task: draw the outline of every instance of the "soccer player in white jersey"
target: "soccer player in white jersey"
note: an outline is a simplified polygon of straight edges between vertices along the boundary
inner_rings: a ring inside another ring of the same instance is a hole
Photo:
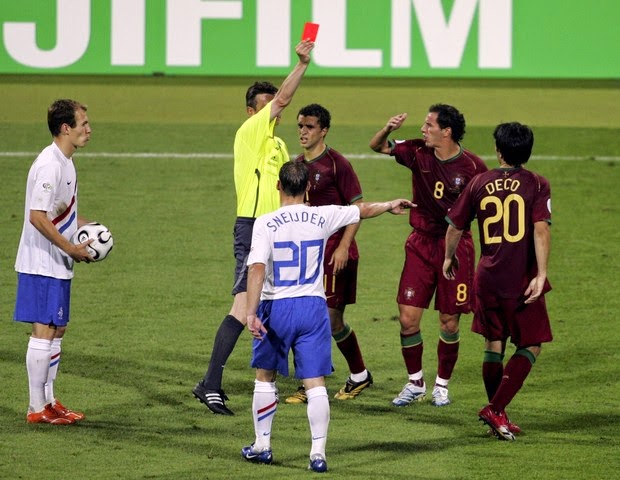
[[[267,464],[272,463],[271,436],[272,423],[277,407],[276,371],[288,376],[288,353],[292,348],[294,355],[295,377],[303,381],[308,400],[307,411],[312,438],[309,469],[318,472],[326,472],[325,450],[330,412],[324,376],[331,374],[331,332],[323,281],[323,258],[327,239],[340,228],[386,212],[401,214],[414,205],[407,200],[401,199],[380,203],[364,203],[348,206],[333,205],[310,207],[304,204],[305,193],[309,186],[309,174],[305,164],[288,161],[280,169],[278,185],[281,208],[257,218],[253,229],[251,250],[248,258],[247,323],[249,330],[254,337],[252,366],[257,369],[252,407],[255,431],[255,442],[241,450],[242,456],[248,461]]]
[[[62,99],[54,102],[48,109],[48,126],[54,141],[41,152],[31,167],[28,176],[25,200],[25,216],[15,266],[18,276],[14,320],[31,324],[32,328],[26,355],[26,362],[29,384],[30,401],[26,419],[28,423],[70,424],[83,419],[85,414],[66,408],[54,395],[53,384],[57,374],[61,355],[61,344],[70,316],[70,291],[74,262],[90,262],[94,259],[87,253],[87,246],[92,240],[76,245],[69,241],[73,233],[88,220],[78,215],[78,193],[76,172],[72,157],[77,149],[85,146],[89,140],[92,132],[85,106],[73,100]]]

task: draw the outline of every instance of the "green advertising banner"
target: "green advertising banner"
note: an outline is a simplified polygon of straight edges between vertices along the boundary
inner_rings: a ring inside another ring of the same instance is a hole
[[[511,78],[620,78],[620,27],[620,0],[398,0],[21,0],[0,2],[0,25],[3,33],[0,51],[0,73],[124,74],[227,75],[281,75],[287,73],[296,60],[294,49],[307,20],[320,24],[310,76]]]

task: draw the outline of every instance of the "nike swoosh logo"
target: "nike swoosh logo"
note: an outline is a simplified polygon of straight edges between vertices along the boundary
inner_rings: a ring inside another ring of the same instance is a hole
[[[318,440],[325,438],[325,436],[321,436],[317,437],[312,436],[312,439],[313,441]]]
[[[469,302],[458,302],[454,305],[458,306],[462,306],[467,304]]]

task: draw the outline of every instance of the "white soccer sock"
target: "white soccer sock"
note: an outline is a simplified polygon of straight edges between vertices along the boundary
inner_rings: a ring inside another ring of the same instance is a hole
[[[438,376],[436,376],[435,385],[445,388],[447,388],[449,381],[449,379],[444,379]]]
[[[49,340],[30,337],[26,357],[26,362],[29,384],[30,404],[28,409],[32,412],[41,412],[46,404],[45,386],[48,376],[51,352],[51,341]]]
[[[368,378],[368,372],[365,368],[363,371],[355,374],[352,373],[349,375],[352,381],[358,383],[364,381]]]
[[[423,370],[421,370],[417,372],[408,376],[409,378],[410,383],[414,384],[415,385],[417,381],[419,383],[421,380],[423,383]]]
[[[46,403],[54,403],[55,399],[53,385],[56,378],[61,357],[61,346],[62,338],[53,338],[51,345],[51,354],[49,367],[47,381],[45,385],[45,389]]]
[[[330,410],[329,401],[326,388],[323,386],[306,390],[307,400],[308,398],[307,414],[310,426],[312,445],[310,455],[319,454],[325,457],[325,453],[327,437],[328,427],[330,419]]]
[[[273,420],[276,412],[278,400],[275,382],[264,382],[255,380],[255,387],[253,396],[252,409],[256,439],[254,443],[254,451],[261,451],[270,448],[271,433]]]

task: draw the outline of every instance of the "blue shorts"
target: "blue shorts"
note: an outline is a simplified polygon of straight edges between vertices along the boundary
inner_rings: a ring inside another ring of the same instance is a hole
[[[331,329],[326,302],[323,298],[314,296],[306,296],[261,302],[257,314],[268,331],[262,340],[253,339],[253,355],[251,367],[277,371],[284,376],[289,376],[288,352],[292,349],[294,356],[295,377],[299,379],[314,378],[329,375],[333,372],[331,356]]]
[[[62,327],[68,325],[70,314],[70,299],[71,279],[58,279],[46,276],[18,273],[17,291],[14,317],[15,321],[30,323],[38,323]]]

